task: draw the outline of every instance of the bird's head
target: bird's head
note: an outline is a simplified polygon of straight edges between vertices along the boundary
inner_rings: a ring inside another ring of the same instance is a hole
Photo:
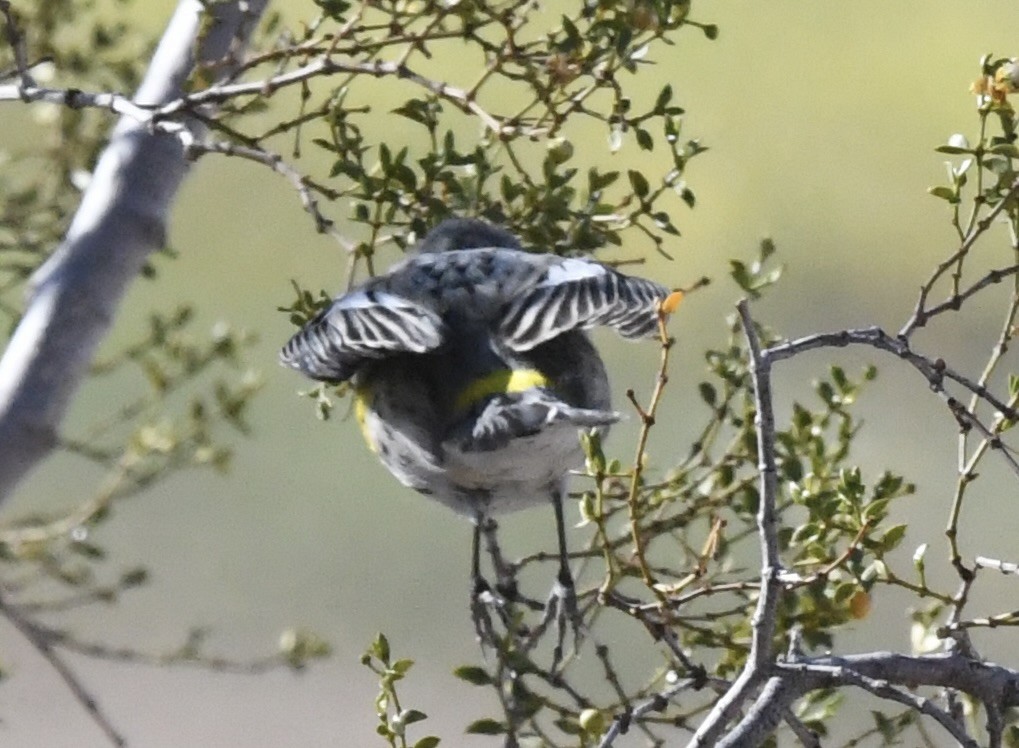
[[[478,219],[468,218],[451,218],[443,221],[434,228],[415,246],[418,253],[438,253],[458,250],[497,247],[497,248],[522,249],[519,240],[512,234],[506,230]]]

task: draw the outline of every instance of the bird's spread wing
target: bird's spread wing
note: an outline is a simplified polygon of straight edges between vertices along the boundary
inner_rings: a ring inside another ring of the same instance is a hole
[[[437,348],[443,341],[444,327],[441,317],[430,309],[403,297],[380,290],[363,289],[343,295],[291,338],[281,351],[281,362],[298,370],[315,379],[338,382],[348,379],[366,359],[379,359],[398,353],[423,353]]]
[[[627,339],[650,336],[657,330],[659,303],[671,293],[662,285],[640,278],[627,276],[597,262],[583,259],[569,258],[552,262],[534,287],[515,297],[508,307],[499,325],[499,335],[513,350],[526,351],[567,331],[598,326],[612,327]]]

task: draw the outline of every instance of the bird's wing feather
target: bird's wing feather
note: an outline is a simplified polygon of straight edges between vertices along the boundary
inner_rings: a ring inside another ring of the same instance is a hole
[[[526,351],[567,331],[602,326],[611,327],[628,339],[651,336],[657,331],[659,303],[670,293],[668,289],[649,280],[625,275],[592,260],[566,258],[552,263],[532,289],[516,297],[508,306],[499,324],[499,335],[511,349]]]
[[[338,382],[350,378],[365,360],[382,358],[399,353],[425,353],[438,347],[443,341],[444,327],[441,317],[430,309],[409,299],[381,290],[364,288],[341,296],[291,338],[281,351],[281,362],[298,370],[315,379]]]

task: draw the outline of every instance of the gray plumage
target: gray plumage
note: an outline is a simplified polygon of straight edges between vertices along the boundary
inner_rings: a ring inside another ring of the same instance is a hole
[[[364,435],[383,463],[401,482],[475,518],[558,498],[567,472],[582,461],[577,430],[606,427],[619,417],[611,408],[605,367],[584,331],[595,326],[608,326],[628,338],[646,337],[657,332],[659,302],[669,294],[668,288],[644,279],[627,276],[592,260],[523,252],[512,234],[478,220],[454,219],[443,222],[423,239],[416,251],[385,273],[342,295],[298,332],[282,350],[281,361],[314,379],[354,384]]]

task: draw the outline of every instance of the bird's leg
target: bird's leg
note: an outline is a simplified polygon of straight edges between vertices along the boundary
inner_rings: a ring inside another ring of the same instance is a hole
[[[484,534],[486,547],[496,573],[496,581],[495,590],[505,601],[514,602],[518,601],[519,597],[515,573],[502,554],[497,535],[498,525],[494,519],[487,518],[480,524],[481,530]]]
[[[470,610],[477,637],[482,645],[497,648],[499,643],[488,608],[493,605],[505,623],[506,616],[505,611],[506,600],[497,592],[493,591],[487,580],[482,576],[480,568],[480,549],[482,531],[487,535],[495,531],[496,523],[479,512],[475,519],[472,545]],[[497,567],[497,575],[502,573]]]
[[[575,642],[580,641],[582,622],[578,606],[574,579],[569,564],[562,496],[562,489],[558,488],[551,492],[555,515],[558,543],[559,565],[556,582],[553,587],[549,600],[549,614],[553,608],[557,626],[557,642],[553,652],[553,671],[557,668],[563,657],[563,648],[566,636],[567,619],[573,631]]]

